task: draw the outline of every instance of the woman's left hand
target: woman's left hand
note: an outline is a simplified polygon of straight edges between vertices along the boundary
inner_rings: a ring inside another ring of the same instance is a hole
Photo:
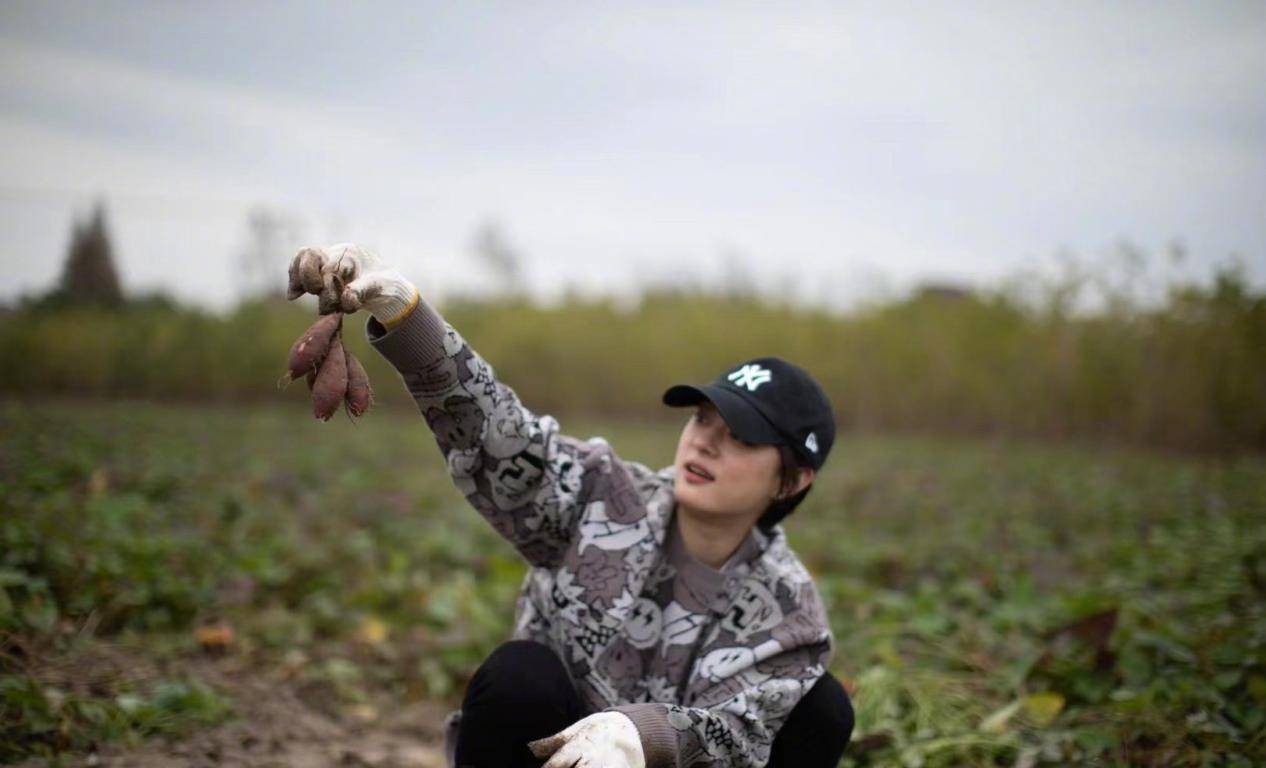
[[[596,713],[583,718],[557,734],[528,743],[529,748],[538,759],[550,758],[541,768],[645,768],[645,759],[638,731],[632,720],[622,713],[609,711]]]

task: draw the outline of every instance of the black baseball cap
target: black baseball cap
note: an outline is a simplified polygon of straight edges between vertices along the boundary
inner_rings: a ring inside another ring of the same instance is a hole
[[[663,403],[673,407],[686,407],[707,400],[714,404],[732,433],[741,440],[755,444],[781,444],[789,447],[803,466],[820,469],[833,445],[835,430],[834,415],[827,396],[819,384],[802,368],[776,357],[761,357],[740,364],[720,374],[713,383],[699,386],[682,384],[668,388],[663,395]]]

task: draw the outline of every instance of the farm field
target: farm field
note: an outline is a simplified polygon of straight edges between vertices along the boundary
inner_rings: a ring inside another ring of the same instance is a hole
[[[450,485],[428,429],[413,410],[378,408],[359,421],[314,422],[305,408],[9,399],[0,402],[0,763],[99,754],[105,763],[199,764],[295,750],[318,730],[335,751],[341,738],[362,751],[434,744],[439,722],[483,657],[508,636],[523,563]],[[842,765],[1261,765],[1266,753],[1266,456],[1202,458],[1075,443],[1052,445],[973,438],[843,434],[813,493],[785,525],[793,546],[815,575],[828,607],[838,645],[831,669],[851,688],[859,722]],[[670,461],[679,425],[563,420],[564,432],[606,437],[624,458],[660,467]],[[290,729],[250,732],[263,700],[275,700]]]

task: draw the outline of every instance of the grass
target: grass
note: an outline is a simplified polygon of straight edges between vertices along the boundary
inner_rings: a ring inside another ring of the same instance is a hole
[[[81,753],[100,741],[182,734],[232,715],[231,697],[181,669],[212,650],[271,669],[287,669],[336,707],[421,699],[454,700],[481,659],[507,636],[523,564],[449,484],[430,434],[414,411],[377,409],[358,422],[318,423],[288,398],[281,407],[7,400],[0,410],[0,759]],[[806,504],[786,524],[793,546],[814,574],[825,597],[838,644],[832,670],[852,688],[859,723],[843,765],[1251,765],[1266,762],[1266,460],[1256,455],[1196,458],[1078,444],[845,433]],[[607,437],[624,457],[658,466],[669,462],[679,425],[565,421],[566,432]],[[117,647],[147,662],[92,681],[65,670],[103,667],[99,658]],[[230,627],[231,639],[219,647],[197,629]]]

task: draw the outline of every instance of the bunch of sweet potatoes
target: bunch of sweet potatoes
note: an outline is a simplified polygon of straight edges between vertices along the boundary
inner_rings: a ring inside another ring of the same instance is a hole
[[[284,386],[294,379],[305,377],[311,391],[314,417],[328,422],[340,404],[344,404],[349,416],[360,417],[373,402],[373,394],[365,371],[360,362],[344,346],[341,340],[342,313],[332,312],[318,318],[293,345],[289,353],[288,369],[279,382],[279,386]]]

